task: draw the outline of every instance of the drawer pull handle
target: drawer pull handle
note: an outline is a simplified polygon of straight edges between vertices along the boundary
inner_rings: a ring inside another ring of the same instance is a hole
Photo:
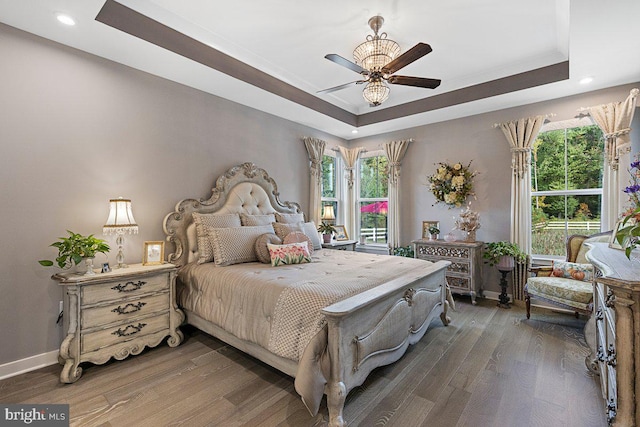
[[[606,409],[607,419],[608,424],[611,425],[615,419],[617,414],[616,409],[616,405],[612,397],[609,402]]]
[[[147,304],[143,302],[139,302],[136,304],[129,303],[124,306],[125,307],[119,306],[111,311],[119,315],[128,314],[136,312],[141,310],[143,306]]]
[[[608,293],[605,302],[605,306],[610,308],[614,306],[615,300],[616,299],[615,296],[611,290],[609,288]]]
[[[146,323],[138,323],[137,327],[133,325],[128,325],[124,330],[121,328],[111,333],[119,337],[131,336],[141,331],[146,325]]]
[[[604,314],[602,310],[603,309],[598,309],[595,315],[596,321],[602,321],[604,318]]]
[[[617,363],[616,357],[616,353],[615,348],[613,344],[610,344],[608,348],[606,362],[609,366],[615,367]]]
[[[134,281],[130,281],[123,284],[119,284],[111,288],[111,289],[116,290],[119,292],[132,292],[137,290],[147,283],[147,282],[142,281],[138,281],[137,283],[132,282]]]

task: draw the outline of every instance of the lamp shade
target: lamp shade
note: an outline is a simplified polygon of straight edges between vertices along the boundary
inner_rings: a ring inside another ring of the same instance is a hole
[[[132,213],[132,207],[131,200],[120,198],[110,200],[110,206],[109,215],[105,225],[103,227],[103,234],[122,234],[126,233],[131,234],[138,234],[138,227]]]
[[[326,205],[323,207],[323,211],[321,219],[324,220],[334,220],[335,218],[334,208],[333,205]]]

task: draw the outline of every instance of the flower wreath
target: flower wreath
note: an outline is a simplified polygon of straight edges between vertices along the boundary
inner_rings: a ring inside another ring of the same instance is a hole
[[[451,164],[440,162],[435,174],[429,177],[430,189],[436,198],[437,202],[442,202],[452,207],[460,207],[469,195],[475,196],[472,179],[478,172],[471,172],[470,168],[471,162],[465,167],[460,163]]]

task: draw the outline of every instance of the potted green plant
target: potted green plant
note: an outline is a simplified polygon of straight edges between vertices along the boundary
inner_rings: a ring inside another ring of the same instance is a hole
[[[430,227],[429,225],[428,231],[430,235],[431,240],[436,240],[438,239],[438,235],[440,232],[440,231],[436,226],[432,225]]]
[[[323,239],[324,243],[330,243],[332,235],[332,234],[336,232],[336,230],[334,226],[326,222],[322,222],[319,226],[318,228],[318,232],[319,232],[323,235]]]
[[[414,258],[414,250],[412,245],[407,245],[409,246],[403,246],[394,248],[393,253],[393,255],[397,256],[401,256],[405,257]]]
[[[57,266],[64,269],[69,268],[74,265],[78,265],[84,260],[92,260],[97,253],[108,253],[110,249],[109,245],[103,240],[94,237],[93,235],[85,236],[67,230],[70,236],[58,238],[59,240],[49,245],[58,249],[58,255],[55,260]],[[46,267],[55,265],[53,260],[40,260],[39,263]],[[87,269],[85,274],[93,274],[92,262],[87,261]]]
[[[497,242],[491,242],[486,244],[483,253],[483,257],[490,266],[498,265],[498,269],[504,268],[505,269],[512,269],[514,265],[514,261],[521,263],[526,260],[526,253],[522,252],[517,244],[505,241],[499,241]]]

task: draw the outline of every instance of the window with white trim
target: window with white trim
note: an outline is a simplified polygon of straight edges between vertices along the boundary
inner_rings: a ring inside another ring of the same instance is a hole
[[[335,224],[335,221],[324,217],[325,210],[325,206],[332,206],[334,215],[337,219],[340,215],[339,205],[341,184],[338,178],[338,159],[335,154],[336,153],[331,152],[323,155],[322,168],[322,194],[321,201],[322,203],[321,220],[330,222]]]
[[[549,123],[543,127],[532,147],[531,160],[532,210],[531,219],[532,241],[532,252],[534,256],[562,257],[566,256],[565,242],[568,236],[575,234],[590,235],[601,231],[600,224],[602,197],[602,187],[604,142],[601,130],[587,118]]]
[[[357,203],[356,222],[359,226],[358,237],[364,237],[365,244],[376,244],[387,245],[388,177],[389,171],[388,160],[383,151],[363,153],[358,161],[357,192],[358,198]]]

